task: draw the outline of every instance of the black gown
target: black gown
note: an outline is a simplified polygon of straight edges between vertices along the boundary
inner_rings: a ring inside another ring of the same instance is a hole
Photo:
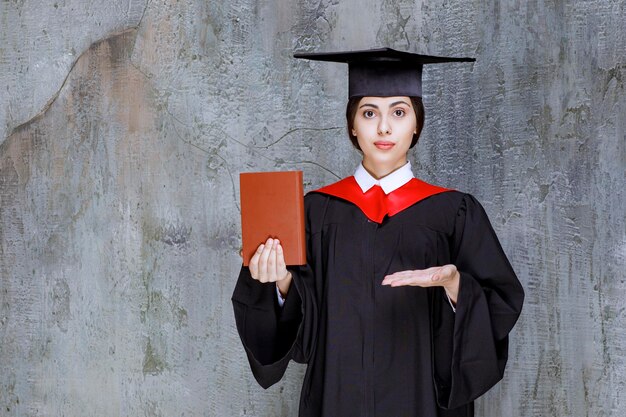
[[[504,253],[481,205],[469,194],[449,190],[426,198],[377,224],[368,219],[356,205],[343,199],[315,192],[305,195],[307,250],[307,266],[291,268],[293,283],[282,308],[278,306],[275,284],[263,284],[251,278],[248,268],[242,267],[232,298],[237,326],[253,373],[259,384],[266,388],[280,380],[290,360],[308,364],[299,401],[299,417],[392,417],[432,417],[473,416],[473,401],[502,378],[507,359],[508,335],[519,316],[525,294]],[[423,269],[452,263],[461,275],[455,314],[442,287],[392,287],[380,285],[384,277],[397,271]]]

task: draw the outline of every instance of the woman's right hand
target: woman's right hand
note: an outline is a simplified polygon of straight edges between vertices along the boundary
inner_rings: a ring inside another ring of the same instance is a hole
[[[278,239],[268,238],[267,241],[259,246],[249,262],[249,268],[252,278],[264,283],[271,282],[275,282],[284,298],[289,290],[292,278],[291,273],[287,270],[284,258],[283,249]]]

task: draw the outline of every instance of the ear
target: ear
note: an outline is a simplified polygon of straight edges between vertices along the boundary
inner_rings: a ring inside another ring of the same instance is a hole
[[[352,130],[352,136],[356,136],[354,137],[358,136],[356,134],[356,132],[353,128]]]

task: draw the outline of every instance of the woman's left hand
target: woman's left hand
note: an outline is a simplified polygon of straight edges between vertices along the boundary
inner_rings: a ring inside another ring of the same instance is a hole
[[[386,276],[382,282],[382,285],[390,285],[391,287],[404,286],[419,286],[424,287],[443,286],[452,303],[456,303],[459,291],[460,275],[455,265],[449,263],[448,265],[433,267],[422,270],[409,270],[397,272]]]

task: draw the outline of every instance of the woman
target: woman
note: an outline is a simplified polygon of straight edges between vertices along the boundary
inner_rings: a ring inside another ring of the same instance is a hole
[[[502,378],[507,358],[508,336],[520,313],[524,293],[480,204],[470,195],[427,184],[413,177],[406,153],[416,143],[423,125],[424,113],[421,101],[421,69],[423,64],[467,59],[438,58],[385,49],[345,53],[296,55],[305,58],[349,63],[350,100],[346,111],[350,139],[364,157],[354,175],[306,195],[307,266],[286,267],[280,242],[271,238],[259,246],[248,268],[242,268],[233,296],[236,321],[254,375],[264,388],[280,380],[290,359],[308,364],[300,400],[300,416],[373,416],[444,417],[473,415],[473,401]]]

